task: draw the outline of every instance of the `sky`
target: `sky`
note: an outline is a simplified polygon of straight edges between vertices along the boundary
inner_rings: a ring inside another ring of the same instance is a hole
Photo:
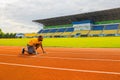
[[[62,16],[76,14],[88,12],[90,12],[102,10],[114,8],[119,8],[120,6],[120,0],[0,0],[0,28],[1,28],[3,32],[8,33],[6,32],[13,33],[29,33],[38,32],[41,28],[42,30],[42,25],[37,23],[32,22],[32,20],[43,19],[49,18]]]

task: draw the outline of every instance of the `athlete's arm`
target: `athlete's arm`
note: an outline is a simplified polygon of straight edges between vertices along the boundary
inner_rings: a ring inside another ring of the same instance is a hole
[[[44,53],[46,53],[43,47],[42,42],[40,45],[43,52]]]

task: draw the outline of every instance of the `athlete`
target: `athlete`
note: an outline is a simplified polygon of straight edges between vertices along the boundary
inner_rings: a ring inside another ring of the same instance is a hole
[[[45,52],[42,45],[43,37],[42,36],[38,36],[38,38],[34,38],[29,41],[27,45],[27,49],[29,50],[25,50],[25,48],[22,49],[22,53],[23,55],[26,51],[28,54],[33,54],[37,55],[38,54],[37,50],[40,46],[41,48],[43,53],[45,53]]]

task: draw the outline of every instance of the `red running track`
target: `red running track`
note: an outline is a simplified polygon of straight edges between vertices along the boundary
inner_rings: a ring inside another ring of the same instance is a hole
[[[15,47],[5,46],[1,46],[0,49],[0,80],[120,80],[120,49],[118,48],[45,48],[45,49],[47,52],[47,54],[43,54],[41,52],[39,49],[38,52],[42,54],[35,56],[31,56],[27,55],[22,56],[20,51],[22,47]]]

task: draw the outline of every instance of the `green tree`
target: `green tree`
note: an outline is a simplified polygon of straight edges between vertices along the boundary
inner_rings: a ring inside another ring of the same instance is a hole
[[[0,30],[0,34],[2,32],[1,28]]]
[[[4,36],[4,38],[9,38],[9,33],[6,33]]]
[[[15,38],[16,34],[17,33],[10,33],[9,36],[9,38]]]
[[[16,34],[17,33],[3,33],[1,29],[0,30],[0,38],[15,38]]]
[[[0,28],[0,38],[3,38],[4,34]]]

